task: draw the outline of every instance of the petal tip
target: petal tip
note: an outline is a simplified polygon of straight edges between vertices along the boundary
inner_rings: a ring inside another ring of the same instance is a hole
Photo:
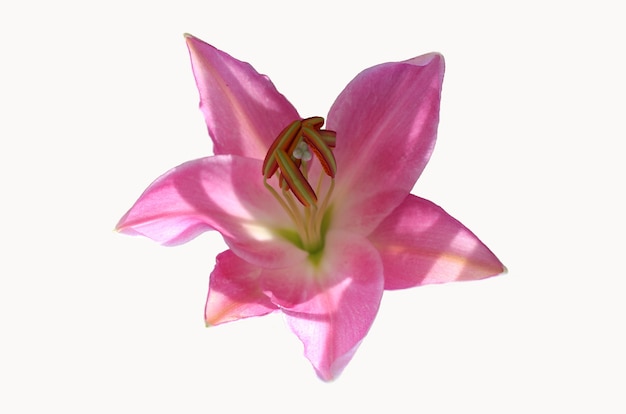
[[[198,46],[196,45],[198,44],[205,44],[205,42],[204,42],[198,38],[188,33],[184,33],[183,35],[185,39],[188,48],[191,49]]]
[[[117,223],[113,229],[113,232],[122,234],[123,233],[124,233],[125,226],[122,224],[122,220],[119,220],[121,221]]]
[[[184,32],[183,35],[186,40],[191,41],[196,41],[205,43],[201,40],[201,39],[190,33],[186,32]]]
[[[405,62],[416,66],[420,66],[439,65],[442,69],[445,65],[445,61],[444,57],[441,53],[437,52],[431,52],[426,54],[422,55],[406,60]]]
[[[122,234],[130,234],[133,232],[128,230],[132,227],[128,225],[128,217],[132,209],[125,214],[120,219],[113,229],[114,232]]]

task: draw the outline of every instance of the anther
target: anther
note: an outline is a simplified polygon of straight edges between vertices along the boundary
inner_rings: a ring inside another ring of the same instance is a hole
[[[336,142],[336,132],[321,129],[325,120],[321,117],[313,117],[294,121],[282,130],[270,147],[263,163],[262,172],[265,180],[269,179],[280,169],[278,184],[283,191],[290,190],[305,207],[317,204],[317,197],[306,177],[309,162],[314,154],[319,161],[325,174],[334,179],[337,170],[336,161],[332,152]]]
[[[291,146],[293,142],[300,137],[301,121],[296,120],[286,127],[273,142],[265,157],[263,165],[263,174],[266,179],[269,179],[275,173],[278,168],[278,166],[275,154],[278,149],[285,151]]]
[[[321,134],[317,131],[311,128],[304,126],[302,130],[305,142],[310,146],[311,150],[315,153],[323,168],[326,174],[331,177],[334,177],[336,173],[336,161],[330,147],[325,142]]]
[[[281,170],[281,176],[287,184],[291,191],[302,204],[306,207],[317,204],[317,197],[314,191],[300,170],[289,156],[283,150],[279,149],[276,153],[277,162]]]

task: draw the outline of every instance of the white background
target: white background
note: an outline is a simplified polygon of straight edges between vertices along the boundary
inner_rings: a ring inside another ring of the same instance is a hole
[[[292,412],[547,413],[565,412],[622,413],[626,410],[624,340],[624,159],[626,74],[624,15],[616,1],[526,1],[522,2],[452,1],[178,2],[144,1],[63,1],[0,5],[0,178],[1,186],[0,335],[0,413]],[[437,202],[479,235],[509,268],[508,275],[480,282],[425,287],[385,294],[378,318],[354,359],[337,382],[320,382],[278,314],[206,329],[202,321],[208,279],[216,254],[226,248],[218,234],[206,234],[186,245],[167,249],[148,240],[115,234],[112,227],[153,179],[173,166],[211,153],[182,33],[190,32],[266,73],[304,116],[324,115],[343,86],[364,68],[437,50],[445,54],[446,64],[438,147],[413,192]],[[312,67],[310,53],[320,57]]]

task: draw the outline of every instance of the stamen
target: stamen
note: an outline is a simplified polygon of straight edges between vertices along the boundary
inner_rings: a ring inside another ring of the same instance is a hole
[[[334,179],[337,169],[336,161],[332,150],[336,144],[336,132],[321,129],[324,123],[323,117],[312,117],[294,121],[281,131],[270,147],[263,163],[262,169],[265,186],[277,200],[292,220],[299,236],[298,247],[316,255],[323,249],[325,234],[331,215],[329,206],[334,187]],[[320,164],[324,173],[316,169],[313,177],[317,182],[315,191],[308,180],[310,164],[313,158],[313,153]],[[277,191],[267,181],[278,172]],[[325,176],[329,177],[330,181],[329,185],[322,185]]]
[[[316,204],[317,200],[317,196],[300,170],[293,161],[283,150],[280,149],[276,151],[276,159],[281,171],[281,175],[291,191],[305,207]]]
[[[335,131],[327,130],[319,130],[319,132],[323,140],[330,149],[335,148],[336,144],[336,133]]]
[[[318,130],[323,126],[324,122],[324,118],[320,117],[312,117],[305,119],[301,122],[306,126],[308,126]]]
[[[323,168],[326,174],[333,178],[336,173],[336,161],[332,152],[322,137],[317,131],[305,126],[302,130],[305,142],[310,146],[311,150],[315,153]]]
[[[275,153],[278,149],[287,150],[291,145],[293,141],[300,137],[301,121],[297,120],[294,121],[282,131],[272,144],[264,160],[263,167],[263,174],[266,179],[268,179],[275,173],[278,168],[277,159],[276,161]]]

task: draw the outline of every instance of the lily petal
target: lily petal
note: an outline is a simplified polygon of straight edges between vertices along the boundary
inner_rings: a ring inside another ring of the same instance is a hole
[[[263,159],[272,142],[286,125],[299,118],[297,111],[282,94],[278,92],[268,77],[258,74],[251,65],[240,61],[204,42],[190,35],[185,35],[191,59],[193,72],[200,95],[200,108],[203,112],[209,133],[213,141],[215,154],[229,154],[245,156],[258,159]]]
[[[399,207],[382,222],[369,238],[382,257],[385,276],[385,289],[401,289],[428,284],[482,279],[505,272],[505,267],[489,249],[468,229],[438,206],[431,202],[410,194]]]
[[[349,234],[331,231],[327,236],[327,243],[320,262],[316,264],[309,262],[278,271],[266,272],[262,275],[261,286],[276,305],[280,306],[292,331],[297,335],[304,345],[304,352],[321,379],[328,381],[337,377],[350,360],[369,329],[378,310],[383,290],[382,264],[379,255],[370,243],[365,239]]]
[[[262,162],[258,160],[234,156],[222,155],[200,159],[183,164],[169,171],[149,186],[133,206],[122,218],[117,226],[118,231],[133,235],[143,235],[166,245],[174,245],[186,242],[203,232],[212,229],[220,232],[229,246],[243,259],[262,267],[283,267],[302,259],[306,254],[278,235],[280,231],[291,230],[285,228],[290,221],[286,213],[278,206],[276,201],[264,187],[260,178]]]
[[[444,58],[436,52],[402,62],[381,64],[363,71],[344,89],[331,108],[328,117],[327,128],[337,132],[335,155],[338,164],[336,194],[343,199],[337,213],[343,219],[339,220],[345,228],[359,228],[365,234],[372,230],[392,210],[397,207],[411,190],[428,161],[435,143],[439,118],[439,109],[444,70]]]
[[[209,290],[205,310],[205,319],[207,326],[216,325],[248,317],[265,315],[278,309],[260,289],[258,281],[262,269],[239,258],[232,251],[228,250],[217,256],[216,265],[210,277]]]

